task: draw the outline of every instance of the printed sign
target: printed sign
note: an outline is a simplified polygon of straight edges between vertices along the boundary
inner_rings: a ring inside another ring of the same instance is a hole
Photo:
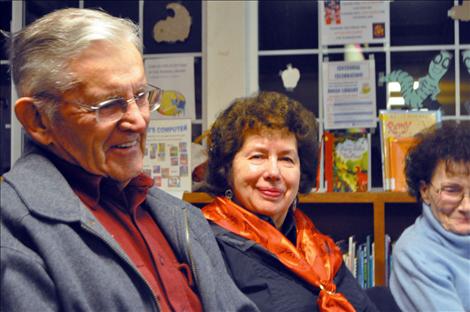
[[[160,120],[152,120],[149,125],[147,132],[147,138],[144,161],[144,172],[153,178],[156,186],[179,197],[185,191],[190,192],[192,187],[191,166],[191,120],[187,119],[164,119]]]
[[[386,26],[389,22],[389,1],[359,1],[323,0],[319,5],[321,19],[319,19],[321,34],[321,41],[323,45],[338,45],[360,43],[385,43],[387,36],[386,32],[387,28]]]
[[[146,59],[145,64],[146,72],[149,83],[161,88],[164,90],[160,103],[160,109],[152,114],[152,119],[159,119],[186,118],[195,119],[195,94],[194,71],[194,57],[175,57],[173,58],[168,58]]]
[[[323,62],[323,99],[325,122],[325,129],[369,128],[376,127],[376,103],[375,76],[375,64],[374,60],[366,60],[368,61],[350,62]]]

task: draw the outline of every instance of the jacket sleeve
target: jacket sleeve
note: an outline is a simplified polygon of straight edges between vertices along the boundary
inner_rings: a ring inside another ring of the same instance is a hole
[[[0,277],[1,285],[0,289],[1,297],[0,311],[60,311],[55,291],[55,287],[47,272],[41,262],[30,255],[11,246],[6,246],[3,241],[4,236],[9,235],[4,231],[2,231],[2,243],[0,251],[1,267]]]
[[[207,311],[225,311],[254,312],[258,311],[257,307],[237,287],[228,273],[217,243],[208,223],[199,212],[192,215],[193,222],[191,223],[192,233],[195,239],[192,248],[193,254],[194,274],[198,283],[200,296],[208,304],[203,307]]]

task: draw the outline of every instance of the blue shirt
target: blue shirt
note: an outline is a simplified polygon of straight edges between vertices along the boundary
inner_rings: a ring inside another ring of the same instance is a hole
[[[459,235],[445,230],[433,214],[430,207],[423,203],[423,214],[419,216],[414,224],[405,230],[396,243],[393,253],[390,289],[399,307],[404,311],[470,311],[470,235]]]

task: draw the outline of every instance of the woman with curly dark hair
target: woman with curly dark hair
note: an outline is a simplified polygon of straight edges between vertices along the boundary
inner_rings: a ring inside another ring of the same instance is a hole
[[[402,311],[470,311],[470,139],[470,121],[445,121],[417,135],[418,143],[408,152],[405,171],[410,194],[416,197],[423,207],[422,215],[418,217],[415,223],[403,232],[394,248],[391,281],[391,291]]]
[[[239,288],[264,311],[372,311],[376,309],[342,261],[342,254],[331,238],[319,232],[308,217],[296,208],[298,194],[310,192],[315,183],[318,155],[318,130],[315,116],[298,102],[276,92],[262,92],[255,96],[237,99],[218,117],[211,129],[208,141],[208,158],[206,182],[207,191],[216,196],[214,201],[203,208],[203,213],[210,222],[222,251],[229,272]]]

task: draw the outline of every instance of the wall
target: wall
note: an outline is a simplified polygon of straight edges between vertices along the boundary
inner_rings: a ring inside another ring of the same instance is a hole
[[[245,3],[240,1],[221,2],[219,1],[208,1],[206,5],[206,37],[204,41],[206,48],[205,53],[206,75],[207,79],[205,91],[207,103],[206,110],[206,125],[210,125],[215,119],[218,113],[234,98],[244,94],[246,88],[245,69],[246,60],[245,53],[246,42],[245,41]]]

